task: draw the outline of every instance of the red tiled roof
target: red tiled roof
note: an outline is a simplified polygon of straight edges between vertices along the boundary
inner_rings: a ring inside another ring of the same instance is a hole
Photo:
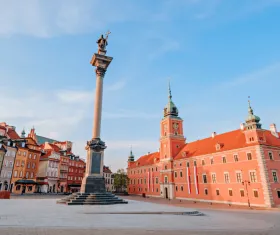
[[[104,166],[103,168],[103,172],[106,173],[112,173],[110,169],[109,168],[109,167]]]
[[[13,139],[19,139],[20,137],[16,132],[15,130],[9,128],[8,131],[8,133],[7,133],[10,138]]]
[[[146,165],[151,165],[155,163],[155,159],[156,157],[156,162],[159,162],[159,158],[160,154],[159,152],[153,152],[155,153],[151,153],[147,155],[141,156],[138,160],[131,164],[131,168],[136,167],[138,167]]]
[[[197,156],[205,155],[213,153],[231,150],[245,147],[258,144],[257,142],[250,144],[246,143],[245,133],[240,129],[232,131],[217,135],[213,138],[211,137],[199,140],[192,142],[186,144],[174,158],[175,160]],[[131,168],[147,165],[151,165],[155,163],[153,158],[157,158],[156,161],[157,163],[159,160],[159,152],[155,152],[150,154],[142,156],[135,162],[131,163]],[[280,147],[280,139],[271,134],[270,130],[264,130],[264,134],[266,142],[263,145],[276,146]],[[218,144],[222,145],[220,150],[216,150],[216,145]]]
[[[176,160],[178,159],[191,157],[209,154],[214,153],[221,151],[225,151],[235,149],[242,148],[253,144],[247,144],[246,141],[245,136],[242,130],[238,129],[233,131],[217,135],[213,138],[211,137],[189,143],[186,144],[181,150],[174,158]],[[218,144],[222,145],[220,150],[216,150],[216,145]]]
[[[274,137],[276,136],[272,135],[271,131],[267,130],[265,130],[264,134],[266,142],[265,144],[267,145],[280,147],[280,138]],[[280,137],[280,133],[278,133],[279,137]]]

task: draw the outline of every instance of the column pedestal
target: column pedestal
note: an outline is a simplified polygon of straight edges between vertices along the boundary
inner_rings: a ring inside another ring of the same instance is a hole
[[[81,193],[101,193],[106,192],[105,185],[105,180],[103,176],[103,167],[104,151],[106,148],[105,142],[104,142],[99,138],[95,138],[90,141],[87,142],[87,155],[86,174],[84,178],[83,179],[81,187]]]

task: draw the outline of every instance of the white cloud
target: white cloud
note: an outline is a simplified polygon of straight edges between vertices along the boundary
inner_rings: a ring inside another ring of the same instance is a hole
[[[104,88],[105,90],[110,91],[117,91],[123,89],[126,85],[126,81],[124,80],[120,80],[115,83],[111,84]]]
[[[61,90],[56,92],[56,96],[59,97],[57,98],[63,102],[68,103],[76,103],[85,102],[89,102],[91,103],[93,99],[94,93],[94,91],[85,91],[67,90]]]
[[[236,78],[232,79],[231,80],[221,84],[219,87],[220,88],[230,88],[238,86],[241,86],[247,83],[255,81],[268,80],[270,80],[276,77],[276,76],[279,77],[280,71],[280,62],[270,65],[266,66],[256,71],[251,72]]]
[[[89,32],[104,29],[108,23],[123,21],[129,16],[129,10],[125,8],[122,9],[120,5],[115,3],[113,8],[111,2],[100,0],[82,0],[84,1],[74,0],[46,1],[34,0],[16,1],[18,0],[0,1],[0,36],[9,36],[18,34],[29,35],[39,37],[51,37],[63,34],[73,34]],[[123,10],[122,14],[120,10]]]

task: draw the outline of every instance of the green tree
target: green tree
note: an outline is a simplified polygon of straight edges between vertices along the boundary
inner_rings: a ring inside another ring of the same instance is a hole
[[[125,192],[127,188],[129,183],[129,179],[125,171],[123,170],[125,169],[120,169],[116,171],[118,172],[114,174],[114,186],[117,192]]]

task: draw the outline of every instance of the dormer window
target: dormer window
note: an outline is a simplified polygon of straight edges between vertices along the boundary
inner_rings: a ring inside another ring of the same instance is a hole
[[[221,149],[223,145],[221,143],[217,143],[215,146],[216,150],[217,151],[221,150]]]

